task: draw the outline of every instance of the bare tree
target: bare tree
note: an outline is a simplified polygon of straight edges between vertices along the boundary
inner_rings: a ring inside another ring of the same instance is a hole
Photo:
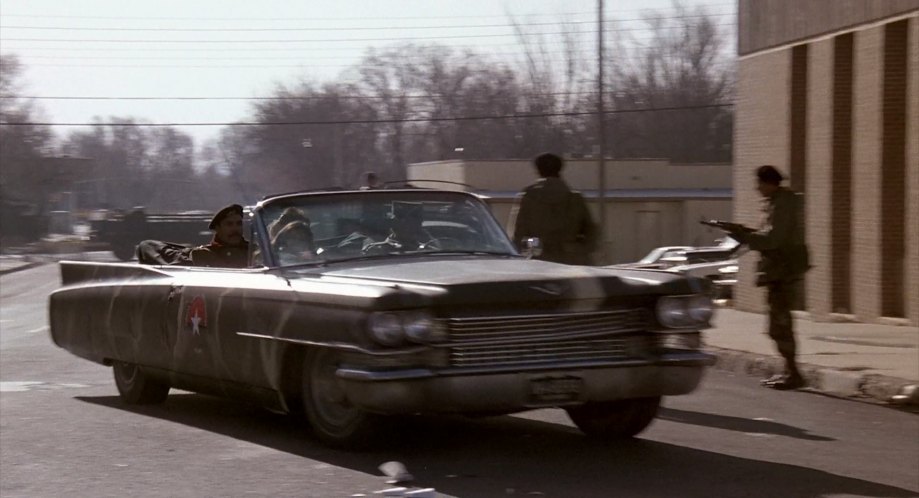
[[[691,162],[708,161],[731,161],[732,115],[729,105],[733,96],[733,69],[730,55],[725,49],[727,35],[703,6],[690,9],[676,2],[671,12],[653,11],[644,16],[651,35],[644,44],[630,37],[619,36],[614,39],[613,55],[609,61],[612,77],[609,99],[617,114],[610,117],[610,142],[615,155],[627,157],[665,157],[675,161]],[[678,110],[633,112],[648,108]]]
[[[417,94],[419,87],[419,69],[413,61],[414,54],[421,50],[416,45],[407,44],[394,47],[381,52],[371,49],[358,66],[357,70],[360,76],[358,87],[360,93],[377,99],[375,107],[379,118],[387,122],[379,128],[387,164],[380,167],[384,175],[393,178],[404,178],[406,162],[404,158],[405,136],[408,119],[416,117],[412,103],[412,97]]]
[[[17,198],[31,202],[43,207],[48,191],[47,179],[43,177],[40,165],[43,157],[53,152],[53,136],[47,127],[31,125],[42,113],[31,101],[19,98],[24,68],[14,55],[0,55],[0,165],[0,186],[3,198]]]
[[[524,51],[522,69],[524,84],[521,112],[532,114],[551,114],[562,115],[557,117],[533,118],[518,121],[518,143],[516,157],[527,157],[544,150],[552,150],[572,154],[583,154],[591,142],[586,136],[576,130],[582,130],[585,118],[576,116],[589,103],[583,96],[591,91],[592,72],[591,67],[583,57],[585,44],[583,33],[577,29],[577,25],[561,20],[557,26],[562,30],[561,35],[547,35],[526,32],[522,24],[511,18],[520,43]],[[564,49],[558,56],[550,49],[559,46]]]

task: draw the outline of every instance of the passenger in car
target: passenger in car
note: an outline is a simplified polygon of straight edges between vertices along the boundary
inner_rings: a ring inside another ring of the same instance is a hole
[[[277,252],[281,265],[295,264],[313,259],[315,256],[315,247],[313,234],[310,228],[309,223],[301,220],[296,220],[289,223],[279,230],[272,239],[272,246]]]
[[[225,267],[234,268],[244,268],[248,266],[249,254],[249,243],[243,236],[243,207],[238,204],[233,204],[222,209],[216,214],[209,224],[209,228],[215,232],[211,243],[194,248],[191,252],[191,261],[194,266]]]
[[[420,203],[398,202],[393,202],[391,211],[388,217],[391,221],[389,234],[384,240],[377,242],[369,239],[365,242],[364,251],[368,252],[381,250],[385,251],[394,249],[405,250],[418,250],[429,248],[429,244],[433,238],[423,227],[423,207]]]
[[[310,220],[306,214],[298,208],[294,207],[289,207],[283,211],[277,220],[269,224],[267,228],[269,239],[274,239],[279,232],[289,224],[295,221],[305,222],[308,226],[310,224]]]

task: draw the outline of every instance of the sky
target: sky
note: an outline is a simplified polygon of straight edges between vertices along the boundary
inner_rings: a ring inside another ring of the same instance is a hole
[[[574,23],[587,34],[591,52],[584,57],[595,57],[597,0],[237,0],[0,0],[0,53],[16,55],[24,67],[21,93],[35,97],[44,121],[56,123],[88,123],[95,117],[130,116],[153,123],[217,123],[247,120],[256,98],[268,96],[280,85],[295,86],[302,81],[317,83],[348,80],[345,70],[358,64],[369,48],[379,49],[409,41],[469,48],[510,62],[519,61],[522,48],[511,25],[512,19],[525,26],[527,32],[557,33],[560,18]],[[606,18],[616,20],[615,27],[640,40],[645,24],[640,18],[650,9],[672,10],[672,0],[605,0]],[[718,21],[733,32],[737,2],[725,0],[683,0],[685,6],[705,5]],[[178,126],[201,142],[217,135],[220,126]],[[55,126],[60,137],[73,127]]]

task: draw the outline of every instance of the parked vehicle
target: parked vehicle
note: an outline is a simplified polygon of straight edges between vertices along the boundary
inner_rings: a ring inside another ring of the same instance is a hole
[[[698,261],[693,263],[681,264],[669,267],[667,271],[678,273],[694,277],[704,278],[710,281],[712,285],[712,299],[724,300],[733,298],[733,288],[736,284],[739,267],[738,258],[748,249],[729,237],[725,237],[718,246],[710,248],[702,248],[686,252],[686,261]]]
[[[90,241],[106,243],[118,259],[128,261],[135,257],[135,249],[138,243],[148,239],[167,240],[172,242],[196,245],[209,243],[212,233],[207,228],[213,213],[198,211],[165,214],[147,213],[144,208],[138,207],[126,212],[111,212],[99,219],[91,221]]]
[[[61,262],[63,287],[50,295],[50,330],[54,343],[83,358],[111,367],[120,396],[128,403],[162,403],[172,387],[252,401],[280,411],[304,412],[319,439],[333,446],[362,446],[381,434],[393,416],[427,413],[502,414],[544,407],[563,407],[582,432],[600,439],[630,437],[644,430],[654,419],[663,396],[691,393],[715,358],[700,350],[700,330],[708,327],[713,308],[703,280],[666,272],[569,266],[526,258],[517,251],[480,197],[468,193],[417,189],[301,193],[266,198],[250,212],[251,268],[237,269],[154,266],[131,263]],[[310,236],[284,242],[274,222],[291,209],[309,220]]]
[[[681,260],[677,259],[682,257],[686,251],[694,249],[692,246],[666,246],[655,248],[636,263],[629,263],[622,265],[616,265],[621,267],[654,269],[655,268],[666,268]]]

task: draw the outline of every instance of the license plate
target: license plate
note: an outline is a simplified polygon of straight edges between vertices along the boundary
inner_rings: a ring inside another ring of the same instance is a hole
[[[563,376],[561,377],[540,377],[531,379],[530,384],[530,402],[537,404],[559,404],[579,401],[581,395],[583,382],[581,378],[572,376]]]

